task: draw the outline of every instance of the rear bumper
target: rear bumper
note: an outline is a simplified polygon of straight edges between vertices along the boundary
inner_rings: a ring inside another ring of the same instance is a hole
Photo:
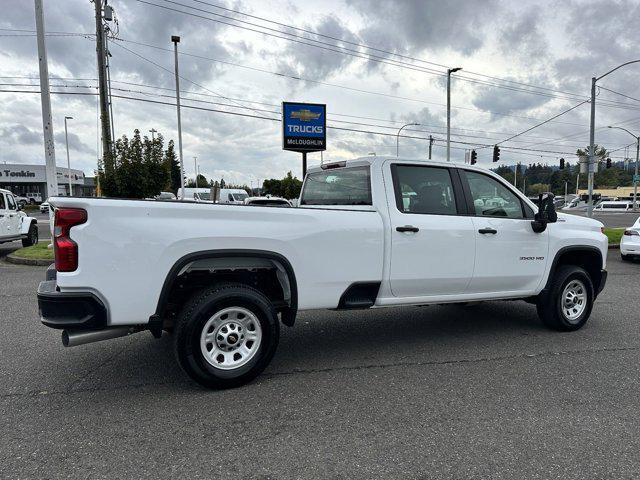
[[[101,329],[107,327],[107,312],[106,308],[100,299],[90,292],[76,292],[72,293],[60,292],[57,287],[55,278],[51,280],[49,271],[47,271],[47,280],[40,283],[37,292],[38,304],[42,323],[50,328],[83,330],[84,329]]]

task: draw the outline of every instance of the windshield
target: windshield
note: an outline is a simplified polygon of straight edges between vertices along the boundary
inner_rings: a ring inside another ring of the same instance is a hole
[[[208,193],[196,193],[194,194],[194,198],[197,200],[203,200],[208,201],[211,199],[210,194],[210,193],[206,192]]]
[[[372,205],[371,187],[368,167],[356,167],[354,168],[342,168],[312,173],[307,176],[304,185],[304,190],[301,199],[301,205]]]
[[[244,193],[235,193],[231,195],[235,201],[244,201],[244,199],[248,198],[248,194]]]

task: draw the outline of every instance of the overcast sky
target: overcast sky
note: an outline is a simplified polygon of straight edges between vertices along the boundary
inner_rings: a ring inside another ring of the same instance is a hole
[[[202,174],[235,182],[255,183],[266,178],[283,176],[289,169],[301,176],[300,154],[282,151],[280,122],[202,110],[212,109],[278,119],[282,100],[327,103],[330,126],[391,134],[384,135],[329,129],[324,161],[367,155],[396,155],[395,131],[406,121],[422,124],[402,131],[408,135],[436,138],[432,156],[443,160],[446,116],[446,67],[464,67],[452,81],[452,141],[452,159],[462,162],[465,150],[477,144],[480,163],[490,163],[491,148],[479,148],[508,138],[587,99],[592,75],[600,75],[622,62],[638,59],[640,3],[629,1],[520,2],[489,0],[420,1],[360,0],[303,2],[267,0],[226,3],[221,0],[109,0],[118,18],[118,40],[110,41],[112,94],[172,104],[174,83],[170,35],[181,35],[181,86],[185,99],[182,114],[186,174],[193,176],[193,156],[197,156]],[[60,36],[58,32],[95,33],[94,6],[89,0],[44,0],[50,73],[52,92],[95,93],[96,61],[94,36]],[[4,0],[0,26],[0,90],[38,90],[38,69],[33,0]],[[40,99],[38,94],[0,92],[0,162],[44,164]],[[506,163],[556,162],[557,158],[588,144],[589,104],[585,104],[551,122],[503,145],[549,152],[503,149],[501,159]],[[63,116],[75,117],[69,122],[72,166],[92,175],[97,159],[97,101],[95,95],[51,95],[57,164],[66,165]],[[640,102],[602,89],[598,96],[596,141],[612,150],[634,141],[626,133],[605,128],[612,123],[640,132]],[[177,141],[175,106],[113,98],[116,137],[138,128],[145,134],[152,128]],[[640,99],[640,64],[626,67],[598,82],[602,87]],[[428,141],[400,138],[400,156],[426,158]],[[277,24],[215,8],[221,6],[283,24]],[[310,165],[320,161],[320,153],[309,154]],[[282,25],[292,25],[312,33],[291,29]]]

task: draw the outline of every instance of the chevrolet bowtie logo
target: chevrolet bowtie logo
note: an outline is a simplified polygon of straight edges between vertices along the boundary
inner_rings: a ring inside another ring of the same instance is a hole
[[[300,110],[291,112],[291,118],[298,119],[305,122],[318,119],[322,113],[315,113],[307,109],[302,109]]]

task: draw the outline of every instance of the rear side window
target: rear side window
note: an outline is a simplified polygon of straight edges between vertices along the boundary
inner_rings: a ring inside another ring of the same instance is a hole
[[[402,213],[423,214],[456,215],[457,211],[452,180],[449,169],[443,168],[406,165],[397,165],[394,169],[394,186],[397,207]]]
[[[2,210],[6,209],[5,201],[5,197],[4,194],[0,193],[0,210]]]
[[[16,210],[16,205],[14,199],[12,195],[7,195],[6,198],[7,198],[8,208],[10,210]]]
[[[369,167],[353,167],[334,169],[308,174],[306,178],[300,204],[305,205],[372,205],[372,200]]]

